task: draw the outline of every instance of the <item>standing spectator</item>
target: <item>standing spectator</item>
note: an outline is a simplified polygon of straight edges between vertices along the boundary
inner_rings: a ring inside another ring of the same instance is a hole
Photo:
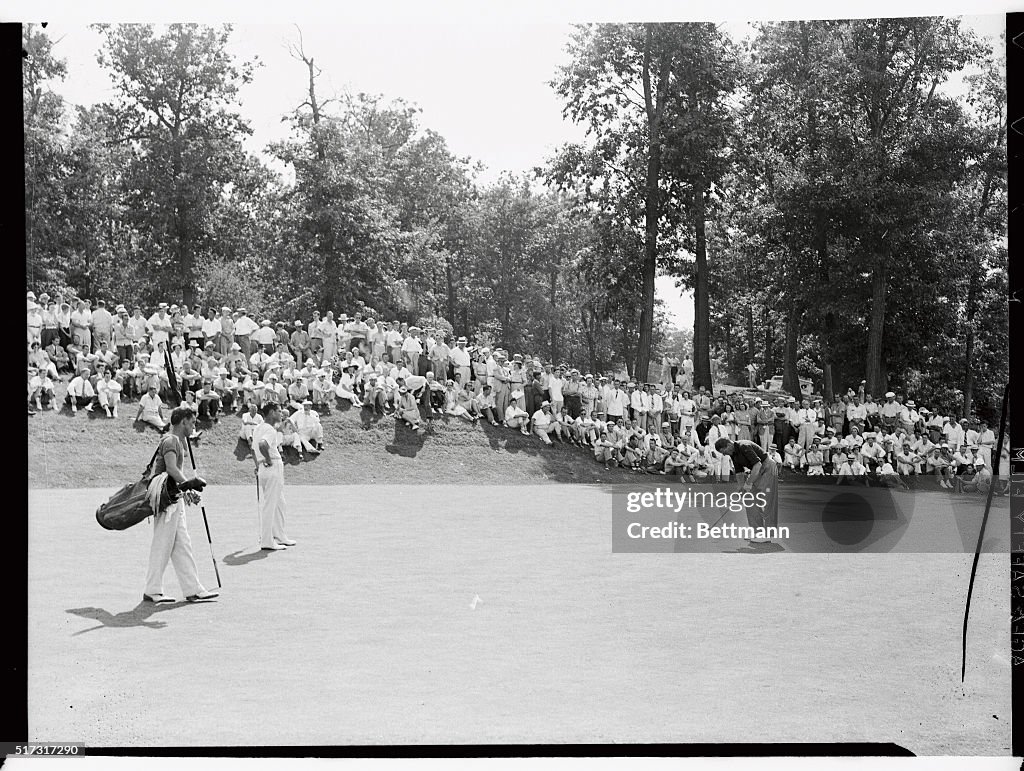
[[[261,327],[249,316],[246,308],[242,307],[237,309],[238,318],[234,322],[234,342],[239,345],[243,355],[248,359],[253,355],[254,349],[252,335]]]
[[[399,322],[395,321],[389,325],[385,325],[386,329],[384,342],[391,361],[398,365],[402,360],[402,349],[404,341],[404,336],[400,330],[399,326]],[[463,349],[465,349],[465,338],[460,338],[463,344]],[[465,377],[463,382],[469,382],[469,377]],[[467,351],[466,359],[468,360],[469,356]]]
[[[71,321],[71,306],[67,303],[61,303],[57,317],[58,323],[58,339],[60,347],[66,350],[69,345],[73,344]]]
[[[803,450],[808,450],[811,445],[817,423],[817,414],[815,410],[811,408],[807,399],[803,399],[801,403],[801,408],[797,411],[798,427],[798,443]]]
[[[358,348],[361,354],[366,355],[366,336],[368,331],[368,327],[363,320],[362,312],[356,311],[353,318],[346,326],[349,332],[349,339],[346,345],[348,349]],[[425,375],[425,372],[420,372],[421,375]]]
[[[413,375],[423,375],[419,370],[420,355],[424,351],[421,343],[417,336],[420,328],[413,326],[408,329],[409,333],[403,342],[401,349],[403,356],[405,357],[406,365]]]
[[[162,301],[158,306],[157,312],[152,315],[148,320],[148,328],[150,331],[150,339],[154,346],[158,346],[162,342],[166,346],[170,346],[170,339],[173,326],[171,317],[168,314],[168,304]]]
[[[251,335],[251,342],[256,346],[253,351],[262,351],[269,357],[275,350],[276,335],[269,319],[263,319],[258,328],[254,329]],[[236,338],[237,336],[238,326],[236,323]]]
[[[451,350],[447,343],[444,333],[438,335],[437,340],[430,350],[429,355],[432,370],[436,378],[441,381],[447,380],[447,373],[449,358]]]
[[[384,337],[386,324],[382,322],[378,322],[372,317],[365,320],[368,328],[367,335],[367,345],[370,355],[380,360],[386,352]],[[445,372],[447,372],[447,363]]]
[[[42,324],[40,340],[41,348],[45,349],[49,346],[51,342],[59,339],[59,325],[58,320],[59,312],[59,308],[56,302],[50,299],[46,293],[41,293],[40,297]]]
[[[216,310],[213,306],[206,308],[206,316],[200,319],[200,331],[202,336],[204,350],[211,348],[211,343],[213,350],[217,350],[221,327],[220,322],[216,315]]]
[[[134,359],[134,352],[133,341],[129,327],[130,320],[125,305],[118,305],[115,310],[117,314],[113,321],[112,334],[112,340],[117,352],[118,361],[127,363],[131,363]]]
[[[292,353],[297,361],[306,361],[311,356],[311,345],[310,338],[301,320],[295,320],[294,325],[294,330],[290,337],[290,345]]]
[[[72,342],[86,354],[91,353],[92,340],[91,336],[92,314],[87,301],[79,300],[77,309],[70,314],[71,334]]]
[[[35,343],[41,344],[42,337],[43,319],[41,308],[38,304],[30,300],[28,304],[27,317],[27,342],[29,346]]]
[[[757,372],[757,368],[755,364],[751,361],[746,367],[748,375],[748,386],[751,388],[756,388],[757,384],[757,380],[756,376]]]
[[[330,361],[337,355],[336,338],[336,326],[333,320],[333,311],[327,311],[327,321],[322,321],[320,311],[314,310],[312,314],[312,320],[307,326],[306,332],[309,339],[309,347],[311,355],[318,358],[323,350],[323,360]]]
[[[231,309],[224,305],[221,310],[221,315],[219,320],[220,326],[217,339],[217,350],[220,355],[224,356],[228,355],[234,345],[235,323]],[[238,350],[241,351],[241,345]]]
[[[682,364],[682,380],[680,384],[683,389],[688,391],[693,389],[693,375],[694,365],[688,353],[684,357]]]
[[[454,372],[460,375],[459,379],[463,386],[470,383],[471,377],[471,361],[469,352],[466,349],[468,339],[464,336],[460,336],[457,341],[455,347],[451,348],[449,355]],[[389,347],[391,343],[390,333],[388,333],[388,343]]]

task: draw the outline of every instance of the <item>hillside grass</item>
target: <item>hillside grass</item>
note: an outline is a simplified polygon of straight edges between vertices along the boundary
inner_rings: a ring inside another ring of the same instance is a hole
[[[376,417],[345,402],[321,413],[325,451],[317,457],[307,453],[301,462],[290,449],[284,452],[287,484],[323,485],[381,483],[480,484],[595,483],[625,482],[635,475],[617,468],[607,470],[586,450],[568,443],[545,446],[537,436],[523,436],[517,430],[483,424],[472,425],[461,419],[447,416],[423,422],[427,429],[419,434],[390,416]],[[124,403],[117,419],[107,418],[99,406],[93,413],[45,410],[28,418],[29,489],[121,486],[140,476],[160,438],[155,428],[133,422],[137,407],[135,403]],[[200,423],[204,435],[191,445],[200,474],[212,484],[244,484],[253,479],[254,461],[247,445],[239,439],[241,418],[231,413],[214,425]]]

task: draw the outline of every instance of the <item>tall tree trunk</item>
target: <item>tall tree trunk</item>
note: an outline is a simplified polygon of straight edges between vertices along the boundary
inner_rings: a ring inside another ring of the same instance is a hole
[[[581,307],[581,321],[585,336],[590,366],[589,371],[597,376],[598,369],[597,362],[595,333],[596,315],[593,310],[586,307]]]
[[[456,332],[454,328],[458,321],[456,315],[456,304],[454,281],[452,265],[452,257],[448,253],[445,260],[446,293],[447,301],[447,311],[446,316],[453,326],[453,334],[468,334],[468,330],[464,326]]]
[[[732,330],[731,315],[726,314],[724,321],[725,352],[726,356],[725,361],[727,367],[732,358]]]
[[[705,223],[706,211],[705,199],[707,183],[702,177],[694,180],[694,213],[696,270],[694,346],[694,388],[704,385],[708,389],[713,389],[710,361],[710,343],[709,288],[707,260]]]
[[[979,275],[976,266],[971,265],[966,307],[965,322],[966,330],[962,414],[962,416],[969,416],[972,410],[974,378],[973,355],[975,344],[974,320],[976,315]]]
[[[883,255],[879,255],[872,273],[872,297],[868,336],[866,368],[867,391],[873,394],[884,393],[887,379],[883,369],[883,341],[887,294],[887,276],[886,267],[887,261]]]
[[[770,380],[775,374],[774,347],[774,325],[772,321],[770,309],[766,306],[763,311],[765,333],[764,380]]]
[[[803,313],[795,307],[792,307],[787,315],[783,370],[783,377],[782,388],[799,399],[801,394],[797,365],[797,360],[801,322]]]
[[[658,183],[660,175],[661,156],[660,145],[652,141],[648,160],[645,190],[645,232],[644,255],[642,266],[642,304],[639,325],[639,336],[636,354],[635,371],[641,373],[645,379],[649,365],[652,345],[657,255],[658,223],[660,216],[660,191]]]
[[[550,354],[552,362],[556,362],[558,357],[557,344],[557,311],[556,300],[557,278],[557,271],[552,270],[550,276],[550,296],[549,300],[550,304],[551,319],[550,330]]]
[[[752,304],[748,304],[746,309],[747,343],[747,358],[748,364],[753,364],[755,360],[755,333],[753,307]]]

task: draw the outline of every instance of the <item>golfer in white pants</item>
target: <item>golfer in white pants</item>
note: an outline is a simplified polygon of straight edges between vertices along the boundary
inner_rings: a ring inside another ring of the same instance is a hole
[[[163,578],[168,562],[173,564],[180,586],[188,601],[194,602],[216,598],[219,592],[205,590],[200,580],[185,519],[185,497],[195,494],[188,490],[179,500],[153,516],[154,529],[143,601],[157,603],[174,603],[176,599],[163,595]],[[153,477],[164,472],[177,483],[184,483],[188,478],[183,474],[185,443],[194,430],[195,415],[190,408],[182,406],[175,409],[171,415],[171,431],[161,440],[152,471]]]
[[[279,420],[279,406],[275,403],[267,403],[263,409],[264,422],[255,426],[253,433],[253,444],[255,457],[258,465],[257,472],[261,526],[260,546],[263,551],[280,550],[288,546],[294,546],[296,542],[286,537],[284,530],[284,521],[286,510],[284,494],[284,482],[283,463],[278,442],[277,424]]]

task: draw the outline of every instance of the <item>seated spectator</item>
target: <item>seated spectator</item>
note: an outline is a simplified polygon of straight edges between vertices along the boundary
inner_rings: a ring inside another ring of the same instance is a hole
[[[533,433],[542,439],[544,443],[550,445],[552,442],[549,435],[556,430],[556,426],[552,423],[550,401],[545,400],[541,402],[540,408],[532,415],[531,421]]]
[[[87,412],[92,412],[96,401],[96,395],[89,378],[89,369],[85,366],[69,383],[65,402],[70,405],[72,413],[77,413],[78,406],[85,405]]]
[[[926,469],[926,473],[933,475],[937,478],[939,486],[946,489],[953,489],[951,479],[953,475],[952,470],[952,458],[950,446],[944,442],[941,446],[933,448],[932,452],[925,458]]]
[[[168,428],[168,424],[163,415],[163,403],[159,396],[157,386],[151,382],[145,394],[140,398],[138,411],[134,422],[142,422],[152,426],[164,433]]]
[[[420,423],[421,419],[417,401],[415,396],[405,385],[401,385],[398,391],[399,395],[396,409],[398,418],[406,423],[414,430],[420,430]]]
[[[56,368],[57,374],[72,371],[71,366],[70,359],[66,350],[60,345],[58,340],[54,339],[46,346],[45,351],[49,359]]]
[[[343,371],[335,391],[337,398],[347,400],[355,407],[362,408],[363,404],[356,392],[356,387],[354,373],[357,369],[356,365],[350,364]]]
[[[869,482],[866,468],[861,461],[861,457],[859,453],[853,452],[842,465],[838,473],[837,485],[847,482],[854,484],[862,483],[866,486],[869,486]]]
[[[312,400],[306,399],[300,404],[300,409],[290,416],[291,421],[294,425],[303,449],[314,454],[319,454],[323,449],[323,430],[318,413],[312,410]]]
[[[953,477],[953,490],[958,493],[977,492],[987,495],[992,484],[993,476],[992,472],[986,465],[984,457],[977,457],[974,462],[974,474]]]
[[[481,388],[480,392],[475,398],[476,409],[483,418],[488,420],[492,426],[498,426],[500,417],[498,413],[498,409],[492,387],[488,384],[484,384]],[[468,384],[472,389],[472,383]]]
[[[804,450],[797,442],[796,437],[790,436],[789,440],[784,447],[785,468],[796,471],[803,467],[804,459]]]
[[[198,406],[198,417],[202,420],[211,420],[215,423],[218,422],[221,409],[221,399],[217,392],[213,390],[213,383],[209,380],[205,380],[200,391],[195,395]]]
[[[824,475],[824,454],[821,449],[821,440],[816,436],[811,439],[811,446],[807,451],[804,458],[807,468],[807,476],[813,476]]]
[[[48,373],[29,364],[28,371],[28,389],[29,403],[34,404],[37,410],[42,411],[44,402],[50,410],[56,410],[56,401],[53,382]]]
[[[246,410],[242,415],[242,423],[239,437],[247,443],[251,448],[254,429],[256,425],[265,422],[257,407],[255,402],[249,402]]]
[[[304,459],[303,452],[303,445],[293,422],[290,418],[286,418],[281,421],[278,430],[278,436],[279,444],[282,449],[289,447],[295,450],[300,460]]]
[[[118,418],[117,409],[121,399],[122,386],[117,380],[113,378],[111,370],[106,368],[102,377],[97,383],[96,390],[99,404],[103,407],[108,418]]]
[[[618,466],[618,460],[615,444],[612,440],[607,430],[603,430],[594,444],[593,449],[595,460],[605,465],[606,471],[612,466]]]
[[[909,487],[897,473],[891,463],[887,459],[878,467],[877,477],[878,481],[885,487],[894,488],[909,489]]]

